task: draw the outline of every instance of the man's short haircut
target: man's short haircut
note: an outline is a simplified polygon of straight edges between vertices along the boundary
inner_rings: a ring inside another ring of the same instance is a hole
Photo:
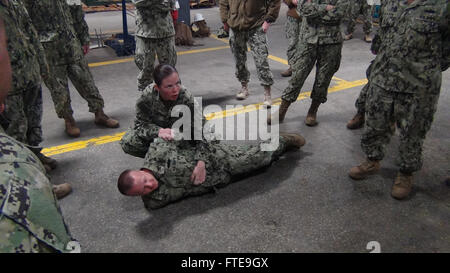
[[[127,195],[127,193],[132,187],[134,183],[134,179],[132,178],[131,173],[134,170],[127,169],[121,173],[118,179],[118,186],[119,192],[123,194],[123,195]]]
[[[176,69],[172,66],[167,64],[158,64],[160,65],[156,66],[153,72],[153,78],[157,86],[160,87],[163,80],[170,75],[175,72],[178,73]]]

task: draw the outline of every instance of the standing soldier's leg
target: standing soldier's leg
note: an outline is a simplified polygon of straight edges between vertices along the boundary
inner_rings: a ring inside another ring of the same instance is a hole
[[[250,77],[250,72],[249,72],[246,64],[247,58],[247,47],[248,31],[235,31],[230,28],[230,39],[229,41],[231,50],[235,61],[235,65],[236,69],[235,74],[242,86],[242,88],[237,95],[237,99],[245,99],[249,96],[248,88],[248,84]]]
[[[31,151],[33,151],[43,164],[47,172],[57,167],[57,163],[55,159],[48,157],[41,153],[41,148],[38,147],[42,141],[42,118],[43,112],[42,91],[41,84],[29,87],[24,97],[25,109],[25,113],[28,121],[27,142],[31,147],[29,147]]]
[[[371,84],[368,88],[365,118],[366,118],[364,132],[361,139],[361,146],[368,159],[358,166],[352,168],[349,173],[350,177],[357,180],[366,178],[368,176],[378,171],[380,167],[379,161],[383,160],[385,153],[385,147],[389,142],[392,135],[392,132],[390,128],[390,121],[394,119],[394,111],[395,94],[384,90],[376,85]]]
[[[110,118],[103,112],[104,100],[100,94],[98,89],[95,84],[93,77],[89,69],[86,59],[84,57],[79,60],[69,65],[68,72],[68,76],[77,90],[80,95],[88,102],[89,110],[90,112],[95,113],[95,123],[109,128],[115,128],[119,127],[119,121]]]
[[[293,64],[293,73],[292,77],[289,81],[289,86],[284,90],[281,98],[282,100],[279,110],[272,115],[267,120],[268,124],[271,124],[274,116],[278,115],[279,124],[283,122],[287,111],[291,103],[296,101],[303,86],[304,82],[313,68],[316,61],[317,55],[317,46],[304,43],[299,43],[296,50],[297,52],[297,60],[295,64]]]
[[[273,76],[269,66],[268,59],[268,53],[267,36],[261,27],[256,29],[249,32],[249,43],[251,51],[253,55],[257,70],[258,77],[261,84],[264,88],[265,95],[264,104],[267,105],[271,105],[271,87],[273,84]]]
[[[396,105],[395,111],[399,117],[397,121],[397,126],[399,127],[400,137],[399,153],[400,157],[400,169],[392,189],[391,195],[395,198],[400,199],[406,198],[409,194],[412,188],[413,179],[412,174],[422,168],[422,153],[423,143],[430,128],[436,111],[439,96],[439,92],[428,92],[421,94],[398,94],[402,99]]]
[[[357,17],[358,17],[360,8],[360,5],[357,0],[353,0],[349,1],[351,2],[349,13],[348,22],[346,31],[344,39],[347,40],[348,40],[352,39],[353,33],[355,29]]]
[[[28,122],[25,112],[24,98],[23,98],[26,87],[23,90],[12,95],[8,95],[5,101],[5,109],[2,114],[5,120],[5,130],[6,134],[23,143],[28,144],[27,140],[27,136]]]
[[[364,124],[365,107],[367,96],[367,92],[369,87],[369,83],[367,83],[361,90],[357,99],[355,102],[355,106],[357,110],[357,112],[355,116],[347,123],[347,128],[350,129],[357,129],[361,128]]]
[[[367,2],[368,1],[363,1],[362,5],[361,6],[361,12],[363,15],[363,30],[365,34],[364,41],[368,42],[368,43],[372,42],[372,38],[370,36],[372,29],[372,23],[373,11],[372,6],[368,5]]]
[[[149,85],[153,82],[153,73],[156,57],[156,51],[153,39],[144,38],[137,36],[135,36],[136,42],[135,62],[140,71],[137,78],[138,84],[138,90],[142,91]]]
[[[324,45],[318,46],[317,60],[316,69],[316,75],[314,85],[312,90],[311,95],[312,102],[307,115],[305,122],[307,126],[313,126],[317,125],[316,117],[317,111],[321,103],[325,103],[327,99],[328,88],[331,82],[333,76],[338,70],[340,66],[341,58],[342,44],[333,44],[331,45]]]
[[[294,18],[290,16],[287,16],[285,27],[286,38],[288,42],[287,54],[289,69],[280,74],[284,77],[288,77],[292,75],[292,66],[295,62],[295,54],[298,41],[300,26],[299,20]]]
[[[168,64],[174,67],[176,66],[177,60],[177,55],[175,47],[175,37],[174,36],[170,37],[161,39],[155,39],[156,41],[155,40],[156,55],[158,56],[158,60],[159,64]]]

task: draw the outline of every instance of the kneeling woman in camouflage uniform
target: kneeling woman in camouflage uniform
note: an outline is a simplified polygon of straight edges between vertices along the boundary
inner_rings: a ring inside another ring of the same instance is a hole
[[[159,137],[166,140],[171,140],[175,137],[171,126],[180,118],[171,116],[173,108],[177,105],[185,105],[189,107],[193,119],[198,111],[194,111],[200,107],[195,107],[196,103],[192,94],[185,89],[182,85],[177,71],[173,66],[161,64],[154,69],[153,76],[155,82],[149,85],[142,93],[136,104],[136,117],[133,126],[129,128],[121,140],[120,143],[125,153],[135,156],[144,158],[150,144],[155,138]],[[195,122],[192,122],[192,129]],[[195,132],[195,128],[190,132]],[[202,119],[201,116],[196,118]]]

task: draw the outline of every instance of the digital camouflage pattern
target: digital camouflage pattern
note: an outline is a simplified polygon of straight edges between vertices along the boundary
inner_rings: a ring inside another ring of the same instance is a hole
[[[365,106],[367,98],[368,89],[370,84],[370,82],[368,82],[362,89],[356,101],[355,102],[355,106],[357,110],[357,113],[362,114],[366,113],[365,112]],[[372,61],[366,71],[366,76],[368,80],[370,78],[371,68],[373,61]]]
[[[372,6],[370,6],[367,2],[367,0],[350,0],[350,4],[351,6],[350,8],[349,21],[347,25],[347,29],[346,34],[350,34],[354,32],[356,24],[356,20],[361,13],[363,20],[363,30],[365,34],[370,34],[372,29],[372,17],[373,11]]]
[[[133,0],[136,6],[136,32],[135,36],[136,44],[135,62],[140,71],[138,77],[138,90],[143,91],[147,86],[153,82],[153,73],[157,55],[159,64],[168,64],[175,67],[177,60],[175,45],[175,30],[170,12],[175,9],[175,1],[171,0]]]
[[[5,110],[2,114],[2,124],[7,134],[19,141],[36,147],[42,140],[42,130],[41,126],[42,110],[41,73],[45,78],[48,74],[48,68],[43,48],[41,44],[37,33],[33,25],[22,0],[11,0],[6,2],[0,2],[0,15],[5,22],[9,55],[11,59],[12,75],[12,89],[8,95],[5,102]]]
[[[39,34],[40,40],[44,47],[50,70],[50,77],[44,80],[51,93],[57,115],[61,118],[72,115],[73,111],[70,103],[70,96],[68,84],[68,77],[70,79],[79,93],[88,103],[90,112],[96,112],[104,107],[104,102],[95,84],[87,63],[84,57],[80,42],[77,37],[77,33],[74,28],[73,22],[69,6],[65,0],[43,0],[37,1],[29,0],[25,0],[26,5],[33,23]]]
[[[297,45],[299,41],[300,28],[301,24],[301,20],[295,18],[287,15],[287,19],[285,24],[285,28],[286,38],[288,42],[287,55],[288,64],[291,66],[296,62],[296,57],[295,57]]]
[[[43,139],[42,136],[42,125],[41,127],[43,109],[42,94],[42,90],[40,85],[35,86],[30,86],[22,89],[23,94],[18,94],[8,95],[5,104],[5,110],[2,115],[7,121],[4,129],[8,135],[23,143],[33,146],[39,146]]]
[[[52,186],[45,174],[45,169],[36,156],[22,144],[0,131],[0,253],[21,252],[68,252],[68,243],[73,241],[65,223],[58,204],[52,190]]]
[[[170,12],[175,9],[175,1],[171,0],[133,0],[136,6],[136,31],[135,35],[140,37],[157,39],[170,37],[175,35],[175,31],[172,18]]]
[[[365,129],[361,142],[362,147],[368,158],[372,160],[383,160],[385,147],[389,141],[392,133],[389,127],[391,122],[395,122],[400,131],[400,172],[409,173],[419,170],[422,165],[422,152],[423,142],[432,123],[437,106],[441,84],[441,70],[445,70],[450,65],[450,8],[448,1],[442,0],[416,1],[408,5],[406,1],[393,1],[382,1],[380,16],[379,45],[378,54],[371,67],[366,105]]]
[[[144,158],[149,146],[158,135],[159,129],[164,128],[172,128],[172,125],[181,117],[171,117],[171,113],[174,107],[178,105],[186,105],[190,109],[191,117],[192,122],[191,133],[195,134],[195,130],[202,130],[202,128],[194,128],[195,123],[194,119],[198,119],[203,127],[205,120],[199,110],[200,106],[194,99],[191,93],[182,87],[176,101],[170,102],[164,102],[160,97],[158,92],[154,87],[155,84],[150,84],[143,92],[136,104],[136,116],[134,122],[134,126],[128,129],[120,142],[121,146],[125,153],[135,156]],[[197,131],[197,134],[202,133]]]
[[[69,6],[74,29],[76,33],[76,35],[82,46],[83,45],[87,45],[90,43],[89,30],[88,26],[85,20],[84,19],[84,12],[82,8],[82,5],[81,0],[66,0],[66,1]]]
[[[420,170],[422,166],[422,153],[423,143],[427,133],[431,127],[435,112],[436,112],[439,94],[431,93],[417,93],[393,92],[385,90],[376,85],[371,84],[368,88],[365,117],[365,127],[361,142],[362,149],[370,160],[383,160],[385,153],[385,146],[389,143],[392,133],[390,126],[391,122],[395,122],[400,134],[399,157],[400,155],[400,171],[404,173],[411,173]]]
[[[242,83],[248,83],[250,78],[250,73],[246,65],[247,57],[247,42],[253,55],[259,80],[262,86],[269,86],[273,85],[273,76],[268,63],[268,53],[267,36],[261,26],[248,30],[236,30],[230,29],[230,36],[229,43],[234,57],[236,68],[235,74],[238,80]]]
[[[427,0],[425,1],[415,1],[409,6],[406,1],[384,1],[381,6],[380,15],[380,29],[377,35],[382,42],[377,56],[372,66],[371,82],[386,90],[396,92],[417,93],[426,92],[436,94],[440,92],[441,80],[441,71],[450,65],[450,45],[448,0]]]
[[[283,92],[282,99],[289,102],[296,101],[306,79],[315,65],[317,70],[314,85],[310,97],[314,100],[324,103],[327,101],[327,94],[329,85],[334,74],[340,68],[342,45],[343,40],[340,28],[340,24],[348,7],[348,0],[329,0],[323,1],[313,0],[311,3],[303,2],[298,4],[297,9],[302,19],[299,41],[296,50],[296,61],[293,66],[293,73],[288,86]],[[334,9],[330,11],[325,10],[327,4],[334,5]]]
[[[224,186],[232,182],[232,178],[237,175],[245,174],[268,166],[282,154],[287,148],[286,142],[281,136],[280,139],[278,149],[274,151],[262,151],[259,145],[231,145],[223,143],[217,143],[201,142],[196,144],[186,141],[172,141],[168,142],[158,138],[150,145],[145,158],[144,168],[151,170],[159,183],[159,188],[147,195],[141,197],[147,209],[154,209],[159,208],[185,197],[199,195],[210,192],[214,192],[216,188]],[[206,181],[199,185],[194,185],[190,179],[193,171],[199,159],[206,163]]]
[[[138,80],[138,90],[142,91],[149,85],[153,82],[153,74],[155,65],[156,57],[157,55],[159,64],[168,64],[175,67],[177,60],[177,56],[175,46],[175,36],[172,36],[164,38],[144,38],[137,36],[135,37],[136,43],[135,62],[140,71],[137,78]]]

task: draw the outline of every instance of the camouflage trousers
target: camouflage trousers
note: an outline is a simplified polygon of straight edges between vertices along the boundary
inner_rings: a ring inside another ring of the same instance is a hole
[[[42,129],[41,124],[43,111],[42,104],[42,90],[40,84],[36,86],[34,82],[29,84],[31,85],[18,92],[15,92],[7,97],[5,103],[5,110],[2,114],[4,120],[2,124],[7,134],[20,142],[33,146],[38,146],[42,141]]]
[[[355,1],[353,0],[352,3],[350,15],[348,19],[349,20],[346,33],[347,34],[353,33],[355,31],[356,21],[359,15],[362,14],[363,22],[363,30],[365,34],[370,34],[372,29],[372,25],[373,7],[369,5],[368,5],[366,0],[360,1]]]
[[[57,115],[60,119],[73,114],[73,110],[71,106],[71,101],[68,82],[69,78],[82,98],[88,102],[89,111],[93,113],[104,108],[104,101],[98,89],[95,84],[93,77],[89,69],[88,64],[84,56],[74,59],[70,58],[70,62],[63,63],[57,62],[57,58],[52,57],[52,52],[58,52],[54,47],[59,45],[55,43],[43,43],[49,65],[50,75],[44,82],[50,91]]]
[[[365,106],[367,98],[367,94],[369,87],[369,81],[362,89],[355,103],[355,106],[359,114],[364,114],[365,112]],[[368,80],[370,77],[371,69],[373,62],[374,61],[372,61],[366,71],[366,76]]]
[[[140,71],[137,78],[138,84],[138,90],[143,91],[147,86],[153,82],[153,73],[155,65],[156,57],[157,55],[159,64],[168,64],[175,67],[177,60],[177,56],[175,46],[175,37],[173,36],[165,38],[158,39],[146,38],[135,36],[136,43],[135,62]]]
[[[340,66],[341,58],[342,43],[336,44],[323,44],[325,45],[310,44],[299,42],[296,50],[297,60],[292,67],[293,71],[292,77],[289,81],[289,85],[283,92],[282,99],[291,102],[296,101],[306,79],[316,64],[316,75],[312,92],[310,97],[314,100],[324,103],[327,101],[327,92],[333,76],[338,70]]]
[[[162,198],[155,198],[142,196],[143,201],[147,209],[155,209],[163,207],[170,203],[189,196],[196,196],[212,192],[217,188],[223,187],[252,172],[269,166],[281,156],[288,148],[286,140],[281,136],[279,140],[279,145],[277,149],[273,151],[262,151],[260,144],[252,145],[239,145],[223,143],[214,145],[215,153],[210,155],[207,162],[208,166],[215,166],[214,171],[207,170],[207,179],[210,181],[197,186],[190,184],[183,187],[169,187],[162,184],[158,189],[158,196]],[[176,149],[176,145],[172,145],[179,154],[183,154],[187,151]]]
[[[296,61],[295,57],[296,49],[299,39],[299,33],[301,24],[301,20],[299,20],[290,16],[287,16],[287,19],[285,24],[285,28],[286,38],[288,40],[287,57],[288,63],[291,67]]]
[[[148,150],[150,143],[148,140],[145,140],[141,138],[135,133],[135,129],[131,128],[126,131],[124,135],[120,141],[120,144],[124,152],[133,156],[144,158]]]
[[[250,73],[246,65],[247,57],[247,42],[250,47],[256,67],[259,80],[263,86],[269,86],[273,85],[273,76],[268,63],[268,52],[267,37],[261,26],[250,30],[242,31],[234,30],[230,29],[230,38],[229,43],[234,57],[236,68],[235,74],[238,80],[242,83],[248,83],[250,79]]]
[[[399,129],[400,137],[399,153],[400,161],[400,172],[409,173],[420,170],[422,166],[422,151],[423,143],[427,133],[430,129],[437,106],[439,93],[431,93],[429,90],[418,93],[400,93],[387,91],[372,83],[368,88],[367,96],[365,120],[365,127],[361,142],[362,149],[370,160],[383,160],[385,153],[385,146],[388,144],[393,133],[390,124],[394,121]]]

